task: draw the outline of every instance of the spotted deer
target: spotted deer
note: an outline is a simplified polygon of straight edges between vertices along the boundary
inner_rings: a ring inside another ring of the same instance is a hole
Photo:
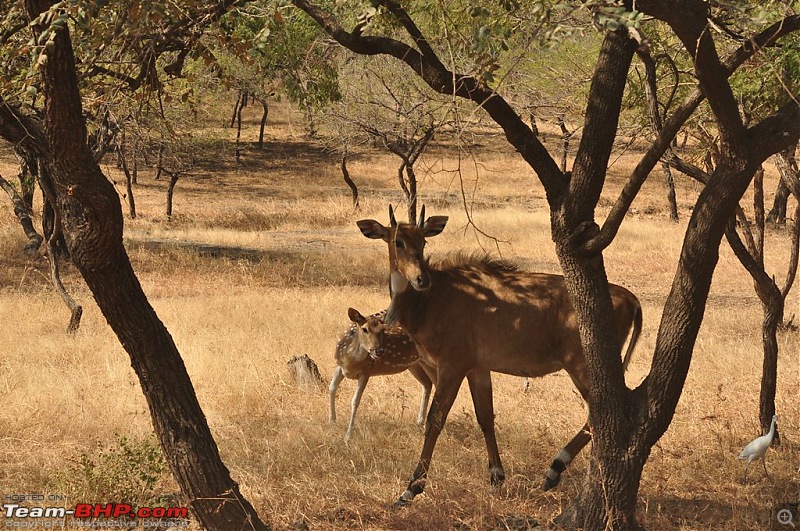
[[[335,353],[336,365],[329,387],[330,409],[329,422],[333,423],[336,419],[335,406],[335,397],[338,386],[345,377],[358,380],[358,384],[352,399],[350,418],[346,434],[346,440],[351,440],[356,413],[365,388],[371,376],[398,374],[407,370],[419,381],[423,388],[421,403],[417,421],[418,426],[424,422],[433,382],[420,363],[419,353],[410,337],[398,326],[387,327],[382,320],[385,311],[366,318],[354,308],[348,308],[348,315],[353,324],[338,342]]]
[[[427,418],[424,441],[418,464],[406,489],[396,504],[405,505],[424,490],[435,445],[464,378],[468,380],[477,419],[483,433],[488,454],[491,484],[500,484],[505,478],[495,435],[491,371],[525,377],[539,377],[564,368],[584,399],[588,399],[588,375],[574,308],[569,298],[563,276],[521,271],[506,263],[485,258],[459,256],[432,264],[424,254],[426,239],[442,233],[448,219],[445,215],[425,218],[423,207],[418,224],[397,223],[390,206],[390,226],[386,227],[372,219],[361,220],[356,223],[365,237],[386,241],[389,253],[391,302],[384,322],[401,326],[414,340],[424,362],[436,376],[434,397]],[[627,366],[641,331],[642,323],[641,305],[635,295],[623,287],[610,284],[620,351],[630,331],[630,338],[622,364]],[[547,471],[544,489],[557,486],[561,474],[574,457],[591,439],[588,423],[558,454]]]

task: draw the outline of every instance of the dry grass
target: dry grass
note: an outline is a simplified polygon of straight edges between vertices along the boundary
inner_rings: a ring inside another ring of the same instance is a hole
[[[307,352],[330,378],[335,341],[346,326],[348,305],[370,313],[386,306],[385,248],[360,236],[353,222],[362,216],[385,220],[386,201],[397,202],[394,160],[378,153],[364,153],[350,168],[362,191],[362,211],[353,214],[335,159],[303,143],[289,113],[277,109],[265,151],[248,150],[237,166],[229,142],[212,145],[204,163],[177,185],[173,220],[162,215],[165,185],[144,174],[136,191],[140,217],[126,221],[126,245],[148,296],[178,344],[224,459],[250,501],[279,530],[305,518],[312,530],[357,529],[492,529],[501,515],[530,515],[547,524],[579,489],[586,458],[579,456],[555,493],[537,490],[552,457],[585,421],[585,408],[565,373],[538,379],[525,394],[520,379],[496,375],[497,429],[508,480],[501,490],[488,488],[484,445],[466,390],[461,392],[438,444],[427,492],[404,511],[388,508],[404,488],[421,447],[422,433],[414,424],[420,388],[409,374],[373,379],[364,398],[353,442],[343,444],[344,424],[327,425],[327,396],[296,389],[284,365],[290,357]],[[87,310],[77,335],[64,335],[68,314],[48,284],[44,260],[20,256],[23,240],[7,201],[0,203],[0,353],[0,493],[57,492],[72,496],[70,502],[119,502],[80,466],[82,453],[93,462],[99,475],[119,473],[104,469],[126,443],[146,449],[151,431],[149,413],[127,357],[73,270],[66,269],[66,283]],[[757,530],[772,526],[770,512],[776,504],[799,500],[800,365],[797,332],[782,333],[778,399],[783,444],[768,453],[771,482],[756,466],[745,485],[737,452],[757,434],[761,309],[746,274],[724,245],[689,377],[671,427],[653,451],[641,485],[640,521],[649,529]],[[460,249],[487,250],[535,270],[558,272],[542,190],[530,172],[499,139],[486,145],[475,160],[457,162],[442,148],[429,155],[422,191],[431,212],[451,215],[447,232],[429,243],[434,257]],[[649,181],[605,260],[611,279],[632,289],[643,301],[646,327],[629,372],[629,384],[638,383],[647,373],[664,300],[672,280],[691,203],[699,189],[679,179],[682,223],[667,222],[661,183]],[[769,232],[769,269],[781,280],[788,251],[785,233]],[[615,164],[601,210],[608,207],[632,163],[627,157]],[[461,207],[461,181],[474,201],[474,223],[501,243],[476,234]],[[144,496],[171,495],[178,489],[164,473]],[[344,383],[337,403],[345,418],[354,384]],[[124,463],[151,471],[154,467],[136,452]],[[12,176],[13,158],[0,151],[2,174]],[[788,302],[787,315],[798,310],[796,289]],[[251,115],[249,134],[257,128]]]

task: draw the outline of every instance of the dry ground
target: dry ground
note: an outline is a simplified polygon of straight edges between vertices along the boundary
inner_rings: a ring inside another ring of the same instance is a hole
[[[327,393],[299,390],[288,377],[286,360],[307,352],[330,378],[335,341],[347,325],[347,306],[371,313],[387,306],[385,247],[360,236],[353,222],[364,216],[386,221],[386,203],[400,199],[395,182],[396,161],[374,150],[353,161],[349,170],[362,189],[361,211],[354,214],[334,157],[302,141],[300,121],[285,109],[276,109],[264,151],[246,150],[241,164],[233,161],[232,130],[208,127],[219,140],[208,147],[196,169],[177,184],[173,220],[163,217],[165,183],[144,172],[135,191],[140,217],[126,220],[126,245],[149,299],[177,342],[224,459],[247,497],[277,530],[304,519],[312,530],[355,529],[496,529],[498,517],[531,516],[547,525],[580,487],[586,456],[578,457],[556,491],[544,493],[538,489],[552,457],[585,421],[585,408],[565,373],[538,379],[524,393],[521,379],[496,375],[496,424],[508,480],[501,489],[489,489],[484,444],[465,389],[461,392],[438,444],[426,493],[403,511],[389,509],[415,466],[423,435],[414,423],[420,390],[409,374],[371,380],[350,445],[342,440],[354,382],[344,381],[338,398],[339,425],[327,425]],[[68,496],[68,503],[130,501],[175,505],[176,488],[154,451],[148,410],[127,357],[73,269],[65,271],[66,284],[86,309],[79,333],[66,336],[67,311],[49,285],[43,258],[22,256],[23,236],[4,197],[0,204],[0,396],[0,494],[53,492]],[[800,365],[797,332],[782,332],[777,406],[784,443],[768,453],[769,480],[755,465],[744,484],[738,451],[758,434],[757,413],[761,357],[760,334],[761,308],[746,273],[724,246],[687,383],[671,427],[653,451],[641,482],[639,518],[648,529],[758,530],[779,527],[773,520],[776,505],[800,500],[800,411]],[[425,160],[421,190],[430,212],[452,217],[445,234],[429,241],[433,257],[460,249],[500,254],[528,269],[557,272],[542,190],[532,173],[502,141],[487,137],[476,158],[454,159],[452,149],[434,148]],[[611,280],[632,289],[642,299],[646,325],[627,378],[633,386],[647,374],[664,301],[672,280],[687,219],[699,188],[679,177],[682,222],[668,222],[660,176],[653,175],[605,258]],[[768,268],[782,282],[788,251],[786,231],[775,228],[768,233]],[[625,156],[613,166],[602,208],[609,206],[635,159]],[[5,146],[0,154],[0,173],[11,179],[15,161]],[[467,222],[461,198],[467,197],[476,226],[501,242],[479,235]],[[790,294],[787,315],[798,311],[797,288]],[[249,115],[247,133],[252,138],[258,117]],[[122,178],[114,167],[104,167],[113,180]],[[768,192],[776,176],[770,171]]]

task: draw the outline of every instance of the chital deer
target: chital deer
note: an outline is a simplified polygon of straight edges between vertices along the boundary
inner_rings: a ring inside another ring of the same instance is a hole
[[[350,418],[346,434],[346,440],[351,440],[356,413],[365,388],[371,376],[398,374],[407,370],[419,381],[423,388],[423,392],[417,422],[419,426],[424,422],[433,382],[420,363],[419,352],[410,337],[400,328],[386,326],[382,320],[385,311],[366,318],[354,308],[348,308],[348,315],[353,324],[338,342],[335,353],[336,365],[329,387],[330,411],[329,422],[333,423],[336,419],[335,406],[336,391],[343,378],[358,379],[358,384],[352,399]]]
[[[491,482],[498,485],[505,479],[495,436],[491,371],[526,377],[538,377],[564,368],[585,400],[588,396],[588,374],[577,326],[577,319],[562,276],[521,271],[505,263],[483,258],[456,257],[432,265],[424,255],[425,239],[442,233],[448,217],[434,216],[426,220],[423,207],[418,224],[397,223],[390,206],[390,228],[374,220],[361,220],[356,223],[365,237],[387,241],[389,252],[391,301],[385,321],[402,327],[414,340],[424,361],[437,376],[434,397],[428,414],[421,456],[407,488],[396,504],[405,505],[423,491],[435,445],[464,378],[468,380],[477,419],[483,433],[487,449]],[[630,339],[622,365],[627,366],[641,330],[642,320],[640,302],[629,290],[610,284],[620,349],[630,332]],[[562,473],[573,458],[592,438],[586,425],[558,454],[546,474],[545,489],[556,487]]]

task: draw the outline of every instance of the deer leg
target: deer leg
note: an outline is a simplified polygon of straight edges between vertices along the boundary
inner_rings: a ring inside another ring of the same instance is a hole
[[[458,393],[462,381],[465,376],[463,372],[444,371],[440,366],[438,373],[435,392],[427,418],[424,442],[418,465],[413,474],[406,491],[400,497],[395,504],[396,507],[401,507],[409,504],[415,497],[424,491],[428,471],[435,446],[446,419]]]
[[[330,402],[329,423],[333,423],[336,421],[335,404],[336,391],[337,391],[339,385],[344,377],[343,369],[339,366],[337,366],[333,373],[331,381],[329,385],[329,398]]]
[[[363,373],[359,378],[357,387],[352,399],[351,408],[351,414],[347,431],[345,437],[346,441],[351,441],[356,413],[364,390],[369,380],[369,376]]]
[[[432,388],[432,382],[430,378],[423,368],[418,363],[409,367],[408,371],[419,381],[423,388],[420,408],[416,425],[421,426],[425,421],[428,405]]]
[[[591,433],[587,422],[583,427],[563,449],[556,456],[546,474],[543,490],[549,490],[557,486],[560,481],[560,476],[565,470],[574,457],[591,440]]]
[[[467,376],[477,419],[483,433],[489,459],[490,480],[492,485],[499,485],[504,481],[505,477],[497,445],[494,421],[493,399],[491,375],[489,371],[481,371],[477,372],[470,372]]]

